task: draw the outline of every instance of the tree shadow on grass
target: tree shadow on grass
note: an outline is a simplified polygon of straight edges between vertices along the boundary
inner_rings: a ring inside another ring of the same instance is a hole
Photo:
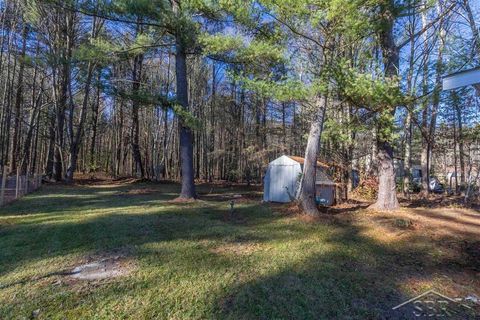
[[[285,266],[282,270],[277,270],[270,275],[244,282],[231,289],[229,293],[217,301],[221,319],[414,319],[412,306],[407,306],[399,310],[391,310],[395,306],[410,299],[413,295],[405,293],[405,284],[416,279],[429,279],[435,276],[442,275],[446,277],[465,272],[470,274],[470,278],[475,278],[475,272],[471,272],[479,261],[467,250],[454,257],[449,256],[439,257],[432,256],[427,243],[423,243],[424,239],[414,236],[400,246],[389,246],[362,235],[363,227],[342,224],[338,232],[324,242],[334,245],[334,249],[314,254],[296,264]],[[469,313],[462,314],[455,319],[477,319]]]
[[[0,209],[0,216],[17,216],[44,213],[51,215],[56,213],[63,214],[69,213],[73,211],[106,209],[128,207],[134,205],[147,205],[151,203],[165,201],[175,198],[176,194],[176,187],[160,185],[158,185],[148,193],[136,194],[130,191],[137,190],[145,190],[149,187],[145,185],[140,185],[133,188],[131,185],[116,185],[107,187],[95,186],[78,186],[51,185],[44,186],[41,190],[28,195],[18,201]]]
[[[174,283],[167,284],[170,278],[164,278],[156,271],[165,267],[181,281],[187,279],[195,284],[195,279],[209,279],[213,282],[208,289],[202,286],[190,288],[197,295],[194,302],[186,297],[180,302],[167,301],[163,311],[154,310],[157,300],[143,301],[148,314],[157,315],[161,312],[168,316],[169,308],[178,308],[195,318],[242,319],[412,319],[411,310],[393,311],[392,307],[411,298],[405,291],[404,284],[413,279],[430,277],[445,271],[460,272],[460,261],[449,257],[433,258],[428,250],[428,246],[415,237],[397,247],[384,244],[364,235],[364,227],[343,223],[327,226],[299,222],[283,224],[275,219],[284,218],[265,212],[251,216],[247,225],[234,225],[222,222],[218,217],[222,211],[192,211],[183,209],[179,212],[164,214],[142,220],[136,216],[117,216],[95,220],[96,224],[110,223],[112,229],[104,229],[107,233],[111,231],[118,232],[116,239],[91,245],[75,240],[74,249],[86,251],[107,250],[111,247],[143,244],[131,253],[142,267],[151,270],[146,277],[121,280],[99,289],[94,300],[89,298],[87,293],[80,292],[95,311],[96,301],[119,301],[132,295],[131,288],[156,291],[167,285],[175,287]],[[272,266],[272,270],[258,274],[255,269],[263,266],[254,264],[238,269],[244,260],[256,261],[255,252],[250,256],[234,251],[214,250],[223,245],[268,244],[274,242],[294,246],[281,252],[259,252],[268,257],[262,262]],[[227,287],[215,284],[215,275],[221,276],[230,270],[239,277]],[[125,224],[144,227],[132,232],[125,233],[118,227]],[[291,251],[301,250],[303,245],[308,253],[299,258],[288,260],[297,253]],[[173,249],[166,244],[178,240],[182,243],[181,249]],[[73,249],[65,248],[50,254],[61,256]],[[239,211],[248,216],[253,208],[247,205]],[[195,311],[189,303],[199,303],[206,308]],[[323,231],[326,235],[318,243],[314,241]],[[37,258],[44,258],[47,252]]]
[[[412,297],[404,290],[404,283],[415,278],[428,278],[435,274],[448,272],[458,273],[475,259],[465,265],[465,256],[451,257],[430,255],[428,239],[413,236],[397,246],[380,242],[364,234],[364,227],[347,222],[324,225],[320,223],[306,223],[288,216],[275,214],[268,207],[254,203],[244,203],[236,207],[236,213],[242,217],[242,223],[223,219],[229,209],[227,205],[195,204],[158,204],[175,196],[167,194],[159,200],[156,193],[146,193],[124,198],[116,194],[131,191],[130,187],[71,189],[72,200],[59,209],[54,206],[42,223],[27,222],[0,226],[0,275],[7,275],[21,267],[46,259],[54,259],[73,253],[88,255],[128,247],[134,248],[129,254],[138,260],[139,268],[150,270],[148,276],[123,280],[99,289],[94,299],[87,300],[93,311],[97,301],[118,300],[131,295],[131,287],[139,287],[146,290],[161,290],[169,280],[172,291],[178,285],[173,279],[188,280],[195,284],[198,279],[211,279],[210,287],[192,287],[192,292],[203,290],[204,296],[195,296],[205,307],[196,311],[187,310],[193,308],[187,297],[173,296],[171,304],[165,302],[164,311],[155,310],[156,301],[145,301],[152,314],[168,314],[169,308],[182,308],[195,318],[269,319],[392,319],[405,317],[392,311],[392,307]],[[105,208],[122,211],[68,219],[77,208]],[[227,285],[216,283],[216,277],[230,272],[237,277]],[[120,210],[130,206],[153,206],[150,212]],[[11,286],[28,284],[28,277],[1,284]],[[168,273],[175,273],[170,278],[159,274],[164,265]],[[33,199],[17,206],[40,204]],[[271,270],[258,272],[266,264]],[[154,299],[150,296],[131,299]],[[41,299],[53,299],[46,294]],[[263,249],[256,252],[256,245]],[[168,186],[163,191],[172,191]]]
[[[134,206],[146,206],[165,205],[165,201],[174,200],[179,194],[180,186],[176,184],[149,183],[144,183],[96,186],[77,186],[58,184],[45,186],[40,190],[23,197],[22,199],[0,209],[0,216],[16,216],[40,214],[53,215],[57,213],[63,214],[85,210],[118,209]],[[231,195],[240,193],[250,200],[259,200],[258,192],[253,188],[243,186],[226,188],[206,185],[198,186],[198,192],[201,201],[206,200],[210,202],[225,202],[233,199]],[[219,196],[211,196],[212,191]],[[186,203],[179,203],[183,207]],[[167,205],[176,205],[171,202]]]
[[[271,215],[267,207],[260,206],[256,203],[244,204],[235,209],[236,213],[244,218],[244,222],[239,224],[223,219],[229,212],[229,207],[205,204],[164,204],[157,209],[154,204],[146,213],[143,208],[132,210],[120,210],[126,206],[143,206],[150,201],[157,201],[140,196],[130,200],[129,204],[105,199],[95,204],[95,209],[108,208],[112,210],[105,213],[91,213],[79,214],[73,208],[69,211],[61,210],[39,216],[27,217],[25,221],[0,226],[0,245],[3,249],[0,253],[0,275],[4,275],[20,266],[49,258],[75,253],[88,253],[106,251],[127,246],[137,246],[150,243],[180,240],[193,241],[209,240],[220,241],[227,241],[243,235],[251,238],[255,241],[268,241],[268,235],[252,234],[248,231],[264,224],[272,223],[279,218]],[[74,200],[80,202],[91,200]]]

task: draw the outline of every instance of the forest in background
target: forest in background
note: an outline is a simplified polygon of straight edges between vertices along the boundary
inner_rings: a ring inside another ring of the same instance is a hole
[[[2,0],[0,22],[0,160],[4,173],[17,174],[42,173],[50,180],[72,182],[76,172],[87,173],[104,172],[114,177],[129,176],[157,180],[182,180],[181,198],[195,198],[194,181],[226,181],[242,183],[261,183],[268,162],[283,154],[306,156],[299,197],[306,213],[317,214],[314,198],[314,164],[317,158],[331,165],[337,182],[352,186],[352,169],[359,170],[362,180],[374,179],[378,185],[378,209],[393,209],[398,206],[395,188],[409,194],[412,174],[405,174],[399,184],[395,177],[394,159],[401,159],[402,170],[409,173],[416,163],[423,169],[422,186],[424,194],[429,194],[429,175],[443,177],[446,170],[453,167],[457,175],[455,192],[478,180],[480,126],[479,122],[480,98],[473,88],[442,92],[442,77],[450,73],[478,66],[480,57],[479,8],[475,1],[384,0],[218,1],[173,0],[169,1],[94,1]]]

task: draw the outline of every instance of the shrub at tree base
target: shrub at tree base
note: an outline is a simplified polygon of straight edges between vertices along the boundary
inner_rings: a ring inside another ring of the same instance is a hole
[[[361,180],[358,186],[352,193],[352,197],[371,201],[375,201],[375,200],[377,196],[378,185],[378,181],[373,177],[369,177]]]

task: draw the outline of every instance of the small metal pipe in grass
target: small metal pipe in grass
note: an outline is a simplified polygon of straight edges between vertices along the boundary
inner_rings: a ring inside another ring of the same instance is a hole
[[[230,217],[233,217],[234,213],[234,207],[235,203],[234,200],[231,200],[230,203]]]

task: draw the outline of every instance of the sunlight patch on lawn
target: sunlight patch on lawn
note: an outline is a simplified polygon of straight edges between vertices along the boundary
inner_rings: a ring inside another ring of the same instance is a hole
[[[0,284],[9,286],[0,291],[0,318],[29,317],[32,311],[39,309],[42,318],[166,318],[189,319],[219,318],[223,319],[254,318],[335,318],[348,314],[355,318],[376,318],[411,293],[416,284],[421,288],[440,283],[445,275],[439,272],[423,277],[418,270],[434,270],[453,257],[436,247],[420,238],[413,239],[406,236],[410,231],[389,228],[389,221],[372,220],[378,215],[367,216],[364,212],[354,212],[338,223],[306,222],[297,216],[272,212],[274,207],[261,203],[257,199],[236,203],[233,218],[230,214],[229,201],[219,197],[186,204],[168,202],[175,195],[171,192],[176,186],[146,184],[117,186],[107,189],[92,187],[75,187],[67,191],[77,195],[57,201],[55,196],[40,200],[21,200],[9,207],[0,209],[0,245],[6,249],[0,252]],[[97,281],[69,281],[60,272],[118,252],[124,255],[135,264],[135,269],[124,277]],[[42,192],[63,193],[61,189],[49,185]],[[37,213],[16,215],[33,205]],[[456,286],[455,281],[444,281],[446,287]],[[135,191],[143,188],[156,188],[144,193]],[[459,267],[451,266],[456,275],[462,272]],[[460,283],[469,283],[468,275]]]

